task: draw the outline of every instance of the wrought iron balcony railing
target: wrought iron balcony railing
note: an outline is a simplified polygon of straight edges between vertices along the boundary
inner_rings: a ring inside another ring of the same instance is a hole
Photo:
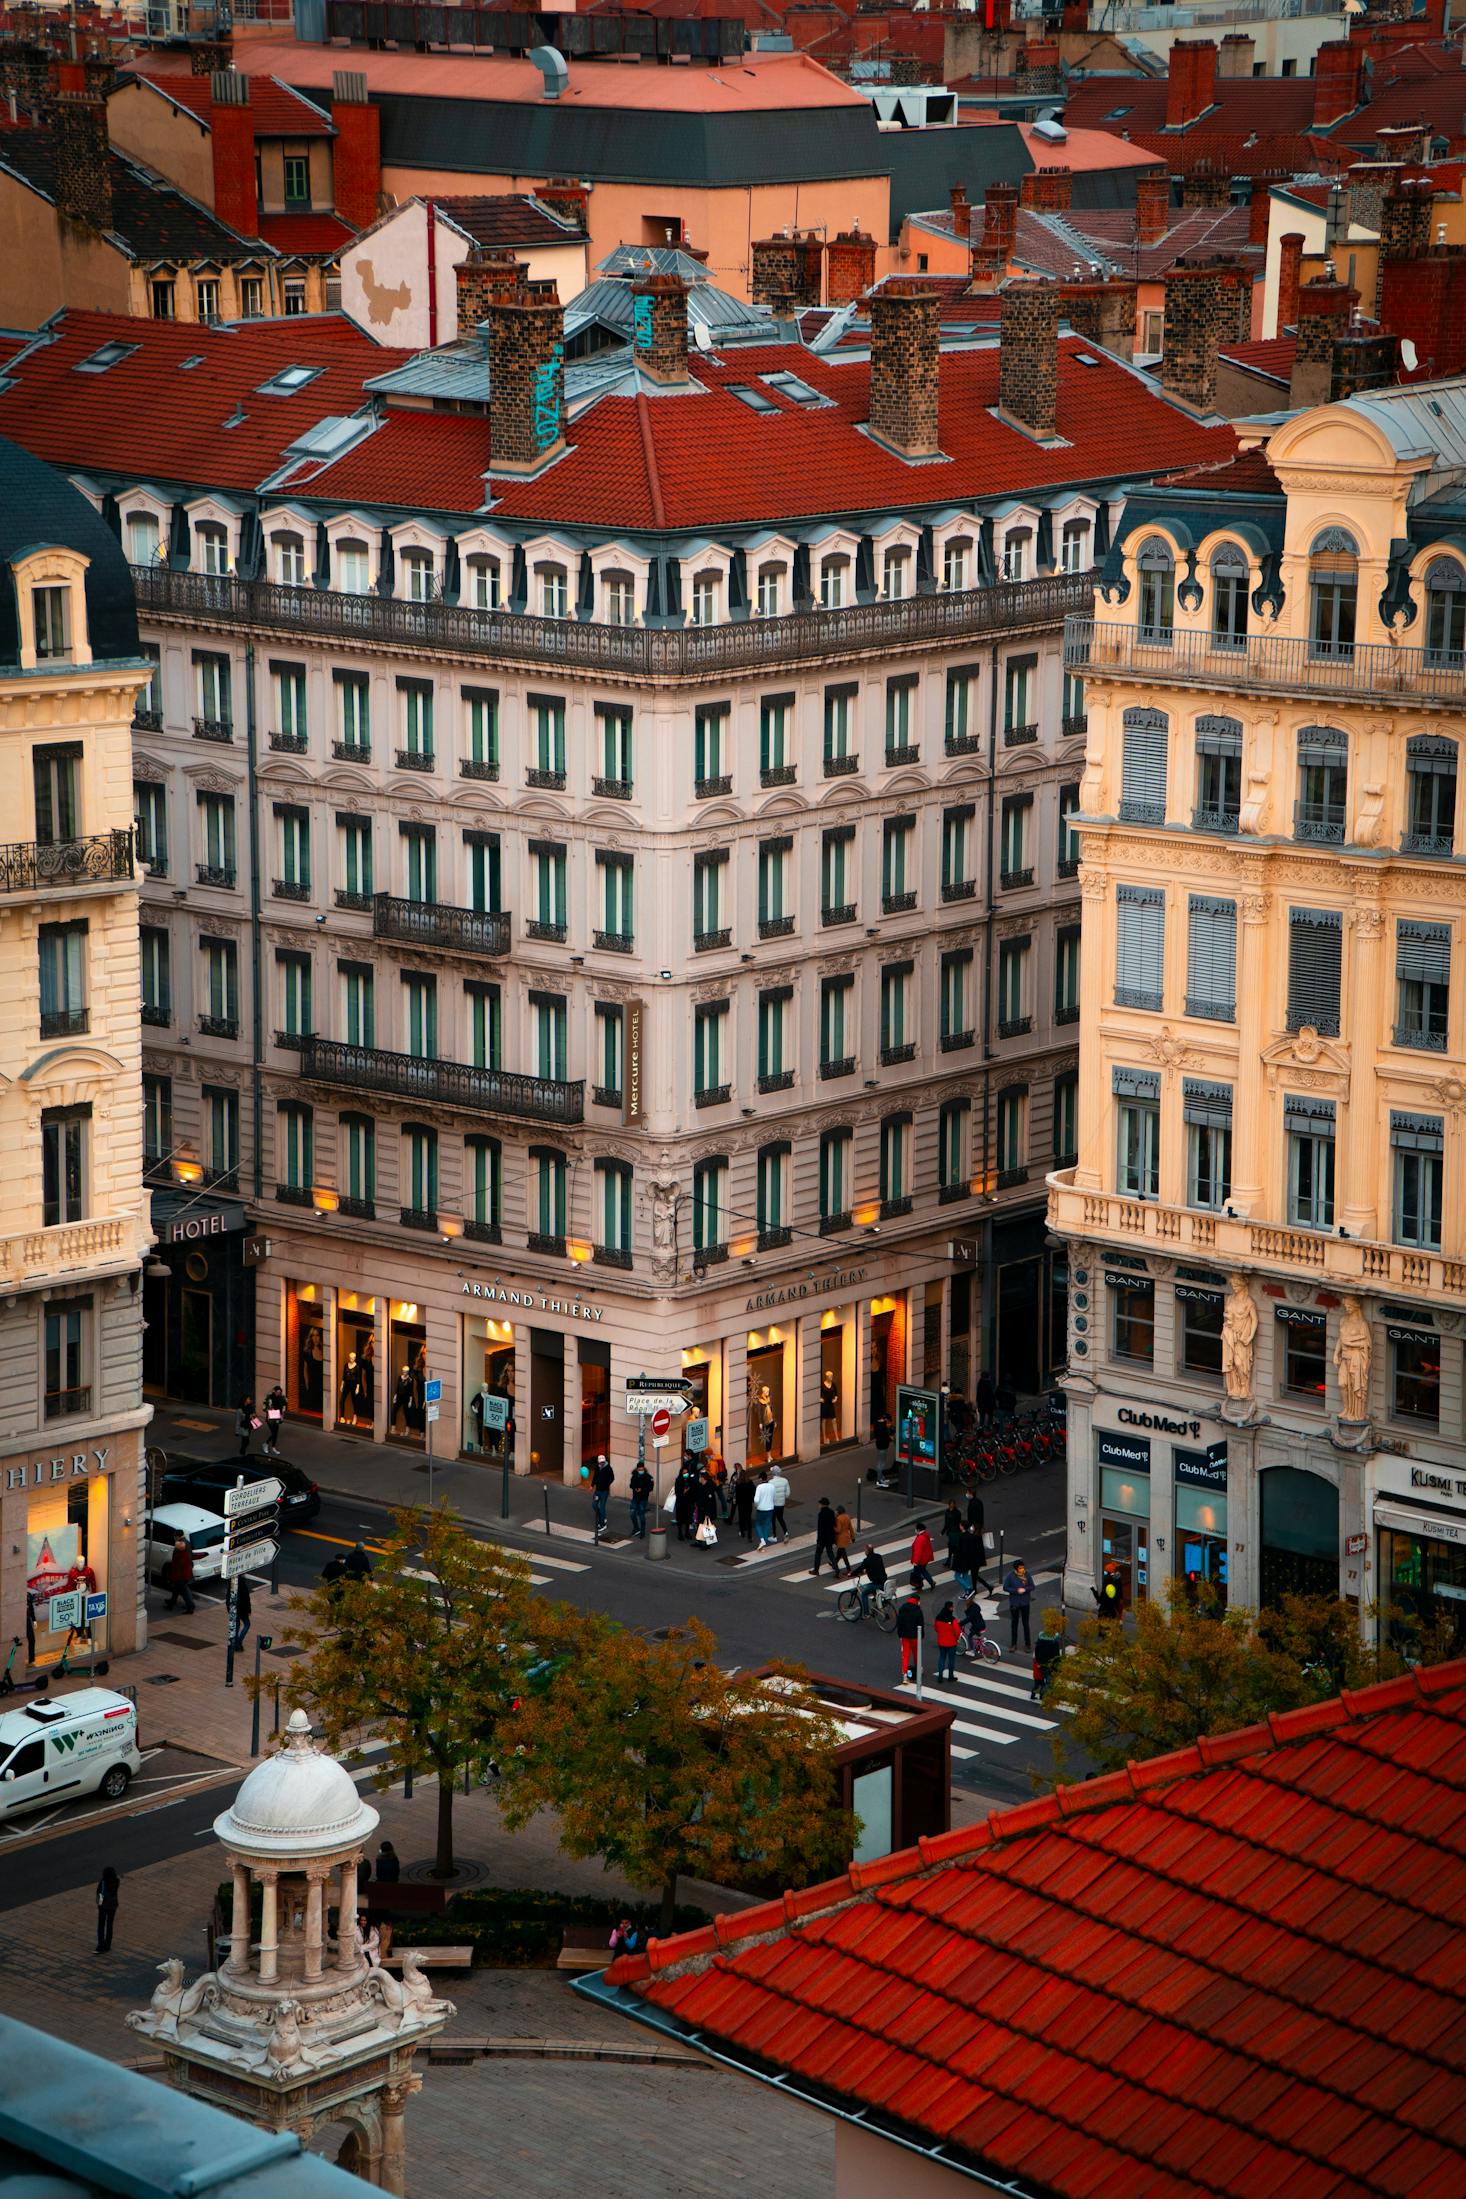
[[[1461,655],[1386,644],[1362,643],[1324,648],[1305,635],[1252,633],[1239,642],[1225,642],[1208,631],[1144,628],[1132,622],[1075,616],[1065,622],[1064,659],[1066,667],[1092,677],[1116,674],[1190,688],[1328,696],[1380,704],[1403,697],[1417,704],[1459,709],[1466,700],[1466,660]]]
[[[373,933],[376,938],[417,946],[502,957],[509,952],[511,921],[506,912],[484,912],[431,902],[418,902],[379,892],[372,900]]]
[[[133,833],[128,829],[103,834],[49,843],[30,842],[0,845],[0,892],[30,892],[88,883],[129,880],[134,874]]]
[[[402,1054],[311,1035],[301,1043],[300,1072],[305,1081],[335,1085],[448,1106],[473,1112],[568,1125],[580,1124],[584,1114],[584,1083],[555,1081],[507,1071],[473,1067],[450,1061]]]

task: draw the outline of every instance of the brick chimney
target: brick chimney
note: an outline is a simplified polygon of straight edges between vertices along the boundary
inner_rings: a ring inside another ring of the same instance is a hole
[[[969,229],[971,208],[965,183],[959,182],[951,185],[949,192],[950,213],[954,231],[959,240],[966,241]]]
[[[535,187],[534,196],[564,220],[582,237],[589,237],[589,209],[591,192],[589,184],[572,178],[555,178]]]
[[[1137,316],[1137,282],[1121,278],[1066,282],[1061,285],[1062,311],[1075,332],[1088,337],[1100,348],[1114,356],[1128,360],[1133,359]]]
[[[1200,159],[1182,175],[1181,196],[1183,209],[1224,209],[1231,203],[1231,176],[1208,159]]]
[[[213,168],[214,210],[218,219],[244,236],[258,236],[258,203],[254,128],[248,76],[230,69],[220,69],[211,76],[212,113],[211,146]]]
[[[232,32],[226,32],[222,36],[198,41],[189,48],[191,74],[197,77],[209,76],[233,68]]]
[[[1359,392],[1394,386],[1397,378],[1399,340],[1392,333],[1367,329],[1349,329],[1334,339],[1332,365],[1331,400],[1337,402]]]
[[[1390,161],[1412,162],[1425,160],[1428,152],[1428,132],[1423,122],[1416,122],[1378,128],[1374,134],[1379,158]]]
[[[47,112],[54,150],[55,202],[60,218],[100,232],[111,228],[113,213],[107,109],[105,100],[85,92],[60,91],[52,96]]]
[[[871,358],[868,426],[873,438],[908,459],[935,457],[939,452],[939,366],[940,300],[930,285],[910,277],[892,277],[871,293]]]
[[[1251,77],[1255,58],[1255,39],[1253,34],[1234,32],[1225,35],[1220,44],[1217,72],[1218,77],[1235,79]]]
[[[526,270],[510,251],[486,251],[475,248],[455,266],[457,335],[463,337],[488,320],[494,303],[515,299],[526,276]]]
[[[1317,51],[1312,127],[1323,129],[1359,106],[1365,55],[1362,47],[1346,38],[1322,42]]]
[[[1061,49],[1058,40],[1031,38],[1018,50],[1014,64],[1014,81],[1017,89],[1031,93],[1058,92],[1061,88]]]
[[[1167,395],[1206,415],[1216,410],[1217,358],[1219,342],[1233,338],[1236,316],[1231,269],[1216,265],[1181,262],[1166,272],[1164,287],[1164,347],[1161,370],[1162,386]]]
[[[982,236],[970,235],[969,286],[973,293],[992,294],[1002,280],[1015,249],[1018,208],[1018,191],[1014,185],[994,183],[988,186],[984,203]]]
[[[632,284],[634,309],[633,348],[637,365],[649,381],[668,387],[680,387],[688,384],[688,282],[676,274],[640,276]]]
[[[1295,326],[1298,318],[1298,297],[1305,240],[1303,233],[1293,231],[1280,237],[1276,334],[1281,335],[1287,329]]]
[[[7,104],[14,98],[19,120],[42,121],[53,89],[51,55],[44,45],[10,37],[0,45],[0,95]]]
[[[535,473],[564,449],[563,358],[563,311],[553,282],[522,283],[513,296],[494,299],[489,314],[491,475],[529,475]]]
[[[1288,398],[1293,408],[1330,402],[1333,390],[1333,366],[1335,341],[1347,331],[1358,302],[1358,294],[1347,284],[1323,275],[1302,286],[1298,295],[1297,342]]]
[[[860,299],[875,281],[876,243],[874,236],[861,231],[857,222],[851,230],[837,234],[828,241],[825,252],[826,270],[826,302],[831,306],[838,306]]]
[[[1041,167],[1024,175],[1020,183],[1020,204],[1037,212],[1068,212],[1072,203],[1072,172],[1069,168],[1055,165]]]
[[[1141,246],[1157,243],[1171,227],[1170,189],[1171,180],[1168,172],[1140,174],[1136,184],[1137,239]]]
[[[1392,336],[1408,336],[1415,345],[1418,365],[1414,376],[1454,376],[1466,370],[1466,255],[1456,248],[1425,253],[1413,258],[1391,260],[1384,263],[1379,319]]]
[[[1217,48],[1214,40],[1176,41],[1169,50],[1166,129],[1181,129],[1193,122],[1214,104],[1217,64]]]
[[[1405,260],[1424,256],[1431,244],[1432,186],[1425,178],[1415,181],[1400,180],[1382,199],[1379,226],[1381,259],[1385,261]]]
[[[776,314],[787,318],[803,308],[821,304],[822,246],[817,236],[795,233],[755,241],[752,247],[752,302],[767,306]]]
[[[1288,180],[1288,172],[1284,170],[1265,170],[1253,175],[1249,205],[1248,242],[1252,245],[1265,248],[1268,240],[1271,208],[1271,192],[1274,186]]]
[[[337,133],[333,153],[334,209],[341,219],[358,228],[368,228],[377,218],[382,206],[380,142],[380,111],[369,102],[366,72],[339,70],[334,72],[331,117]]]
[[[1026,279],[1007,282],[1000,293],[999,407],[1002,414],[1040,441],[1056,436],[1057,386],[1057,331],[1062,299],[1058,284]]]

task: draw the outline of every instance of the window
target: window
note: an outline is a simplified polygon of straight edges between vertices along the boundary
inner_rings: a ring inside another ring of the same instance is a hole
[[[1011,529],[1004,537],[1001,561],[1001,578],[1007,582],[1021,582],[1031,577],[1033,566],[1034,542],[1032,531],[1027,528]]]
[[[1187,1205],[1214,1212],[1225,1208],[1231,1192],[1232,1086],[1188,1077],[1183,1082],[1183,1111],[1187,1142]]]
[[[1163,889],[1117,885],[1117,955],[1115,1004],[1157,1012],[1162,1008],[1163,986],[1165,897]]]
[[[623,572],[610,572],[602,577],[602,602],[605,623],[614,626],[630,626],[635,623],[635,588],[632,576]]]
[[[40,1013],[40,1035],[44,1037],[78,1035],[88,1030],[88,1012],[86,992],[88,927],[85,921],[62,924],[42,924],[38,930]]]
[[[145,924],[140,930],[141,1001],[143,1022],[165,1026],[171,1019],[170,946],[168,931]]]
[[[1396,926],[1398,1006],[1394,1037],[1396,1045],[1437,1052],[1446,1050],[1449,1013],[1451,934],[1450,926],[1401,920]]]
[[[350,1045],[371,1048],[375,1046],[375,974],[371,965],[343,964],[340,968],[342,999],[342,1025],[345,1041]]]
[[[1166,815],[1168,724],[1167,714],[1154,708],[1128,708],[1123,715],[1122,787],[1119,813],[1122,819],[1148,824],[1164,824]]]
[[[171,1079],[146,1074],[142,1079],[143,1104],[144,1166],[154,1170],[168,1159],[173,1149]]]
[[[945,692],[944,743],[947,754],[975,753],[981,743],[977,727],[978,674],[970,669],[960,668],[948,671]]]
[[[283,585],[304,586],[307,579],[305,543],[303,537],[294,533],[282,533],[273,538],[276,580]]]
[[[1078,1020],[1080,1009],[1079,985],[1080,981],[1081,932],[1079,926],[1071,924],[1060,927],[1056,935],[1054,1008],[1056,1023],[1069,1024]]]
[[[914,1054],[914,1027],[911,1010],[912,992],[912,964],[907,962],[886,965],[880,972],[880,1050],[883,1064],[909,1060]]]
[[[789,755],[789,736],[794,697],[787,695],[763,697],[760,706],[760,765],[762,782],[766,785],[791,782],[794,776],[794,767]]]
[[[496,833],[469,831],[464,833],[464,844],[468,860],[469,904],[474,913],[497,914],[502,910],[502,862],[500,836]]]
[[[1069,1071],[1055,1077],[1053,1087],[1053,1157],[1056,1164],[1071,1163],[1077,1158],[1078,1142],[1077,1114],[1078,1110],[1078,1078],[1075,1072]]]
[[[1168,647],[1172,638],[1174,618],[1174,559],[1169,546],[1158,537],[1149,537],[1141,544],[1137,557],[1138,595],[1138,620],[1141,641]]]
[[[727,1096],[728,1086],[726,1074],[728,1010],[726,1001],[698,1005],[694,1012],[694,1095],[697,1102],[707,1104]]]
[[[35,652],[38,662],[67,659],[70,654],[70,611],[71,591],[69,586],[36,586],[30,591]]]
[[[771,1249],[790,1240],[792,1234],[785,1219],[789,1208],[788,1183],[791,1150],[787,1141],[759,1148],[756,1164],[756,1220],[760,1249]]]
[[[277,1155],[278,1183],[288,1189],[308,1192],[314,1181],[314,1132],[313,1111],[310,1106],[296,1102],[277,1102]]]
[[[567,573],[563,567],[556,565],[543,565],[535,568],[539,587],[540,615],[548,619],[564,619],[568,614],[569,606]]]
[[[563,995],[536,993],[531,995],[536,1072],[541,1079],[557,1083],[566,1081],[568,1074],[568,1004]]]
[[[498,777],[500,763],[498,694],[495,690],[471,688],[463,691],[466,720],[467,743],[464,776],[493,779]]]
[[[1310,597],[1310,650],[1313,657],[1345,661],[1353,661],[1358,589],[1358,547],[1353,537],[1343,528],[1333,527],[1323,531],[1312,544],[1309,563]]]
[[[945,1101],[939,1112],[938,1135],[938,1171],[940,1192],[966,1193],[969,1187],[970,1165],[971,1106],[967,1100]]]
[[[1214,554],[1211,563],[1212,593],[1212,634],[1215,645],[1223,649],[1245,649],[1248,629],[1248,562],[1240,548],[1232,544],[1222,544]]]
[[[1298,732],[1298,793],[1295,811],[1295,835],[1299,840],[1317,843],[1340,843],[1344,840],[1347,796],[1347,735],[1332,727],[1308,726]]]
[[[494,1069],[502,1068],[502,1001],[499,987],[470,982],[464,986],[469,1013],[472,1060],[475,1067]]]
[[[153,279],[149,285],[150,312],[152,317],[166,322],[175,318],[175,285],[172,279]]]
[[[335,551],[336,583],[341,592],[367,593],[371,586],[371,554],[366,544],[352,539],[338,544]]]
[[[286,153],[283,157],[285,204],[290,208],[309,206],[311,199],[309,165],[309,157],[305,154]]]
[[[782,612],[784,567],[776,564],[763,564],[758,569],[756,591],[756,612],[759,617],[776,617]]]
[[[995,1120],[996,1138],[996,1161],[1000,1186],[1027,1177],[1027,1090],[1025,1086],[1003,1088],[997,1095]]]
[[[436,977],[427,974],[409,973],[402,977],[404,1052],[415,1058],[433,1060],[438,1058],[438,994]]]
[[[857,912],[854,897],[854,828],[840,828],[826,831],[822,838],[821,861],[821,906],[823,921],[829,923],[853,921]]]
[[[1061,733],[1067,738],[1087,731],[1087,709],[1083,677],[1066,667],[1063,673],[1061,725]]]
[[[272,667],[275,692],[276,730],[270,745],[303,751],[307,744],[307,686],[305,665],[277,662]]]
[[[256,276],[245,276],[240,281],[240,303],[241,317],[246,319],[263,317],[264,308],[264,289],[263,278]]]
[[[1327,1036],[1337,1036],[1340,1026],[1342,918],[1338,911],[1294,908],[1289,909],[1289,960],[1287,1022],[1290,1032],[1310,1027]]]
[[[52,1302],[46,1306],[44,1316],[44,1414],[47,1421],[90,1411],[91,1391],[88,1379],[89,1336],[92,1318],[92,1300],[88,1297]]]
[[[1454,851],[1454,825],[1457,785],[1457,742],[1443,736],[1417,735],[1407,741],[1407,821],[1402,846],[1406,852],[1433,855],[1451,855]]]
[[[1335,1194],[1335,1105],[1330,1101],[1287,1095],[1284,1101],[1284,1122],[1287,1145],[1288,1221],[1296,1227],[1325,1230],[1334,1228]]]
[[[398,758],[399,764],[431,764],[434,750],[433,691],[430,683],[413,679],[399,678],[397,683],[403,748]]]
[[[847,1226],[851,1217],[851,1163],[853,1136],[849,1128],[838,1128],[822,1133],[819,1147],[819,1217],[822,1227],[832,1225]]]
[[[233,797],[226,794],[203,793],[197,796],[203,855],[200,882],[232,886],[235,880],[235,818]]]
[[[403,859],[405,897],[415,904],[432,904],[438,901],[437,852],[436,830],[430,826],[409,825],[399,827]]]
[[[428,1126],[405,1125],[402,1134],[402,1164],[403,1220],[425,1221],[428,1227],[435,1226],[439,1200],[439,1142],[436,1130]]]
[[[973,546],[969,538],[957,538],[948,541],[943,547],[942,574],[942,586],[946,591],[964,590],[972,583],[970,578],[973,562]]]
[[[1073,876],[1077,870],[1080,856],[1080,838],[1073,821],[1079,812],[1079,787],[1076,783],[1060,786],[1058,801],[1058,840],[1057,859],[1060,876]]]
[[[161,672],[161,648],[157,645],[144,642],[140,646],[140,653],[150,666],[149,676],[146,684],[137,695],[133,711],[133,723],[136,728],[148,730],[161,730],[163,722],[163,696]]]
[[[820,603],[823,608],[841,608],[845,603],[849,580],[849,561],[842,557],[828,557],[822,561],[820,572]]]
[[[694,1251],[703,1255],[723,1250],[727,1240],[727,1164],[722,1158],[703,1160],[694,1167],[692,1181],[692,1230]]]
[[[793,1082],[793,1071],[789,1053],[789,1031],[792,990],[786,986],[762,992],[758,996],[757,1047],[757,1074],[760,1092],[780,1089]]]
[[[731,789],[731,777],[725,775],[725,743],[730,707],[725,703],[698,706],[695,711],[694,734],[694,792],[699,796]]]
[[[41,1118],[43,1227],[50,1228],[82,1220],[86,1212],[87,1158],[91,1111],[89,1104],[43,1110]]]
[[[628,856],[614,856],[597,851],[596,864],[599,876],[602,924],[596,945],[613,946],[618,950],[631,948],[634,936],[634,860]]]
[[[370,755],[370,684],[367,675],[336,672],[335,677],[339,711],[339,754],[365,761]]]
[[[1031,1021],[1027,1008],[1027,978],[1031,942],[1025,937],[1001,941],[999,948],[997,982],[998,1036],[1003,1037],[1020,1035],[1029,1029]]]
[[[943,901],[952,901],[972,898],[976,890],[976,881],[972,871],[975,809],[971,804],[946,808],[943,813],[941,889]]]
[[[36,842],[43,846],[57,846],[80,837],[80,796],[79,777],[82,749],[80,742],[35,747],[32,756],[32,769]]]
[[[1005,666],[1004,739],[1010,745],[1037,737],[1037,659],[1034,655],[1009,658]]]
[[[563,699],[531,695],[528,699],[530,715],[534,764],[528,776],[530,785],[563,787],[566,769],[565,748],[565,708]]]
[[[1180,1363],[1183,1371],[1219,1380],[1222,1372],[1222,1329],[1225,1307],[1224,1293],[1183,1281],[1175,1287]]]
[[[1275,1318],[1281,1332],[1280,1369],[1281,1387],[1285,1393],[1321,1404],[1327,1393],[1327,1323],[1324,1315],[1290,1307],[1275,1309]]]
[[[854,1067],[854,1022],[853,1015],[854,979],[850,975],[822,979],[820,989],[820,1061],[822,1073],[828,1075],[847,1072]]]
[[[1392,1232],[1395,1243],[1427,1251],[1439,1251],[1441,1242],[1444,1125],[1441,1117],[1391,1112],[1391,1142],[1393,1165],[1393,1209]]]
[[[633,786],[632,711],[628,706],[597,704],[595,712],[598,730],[599,772],[595,787],[597,794],[630,795]]]
[[[914,858],[915,820],[911,815],[886,819],[882,834],[882,902],[885,913],[894,913],[915,908],[916,903]]]
[[[1072,519],[1064,523],[1061,538],[1061,569],[1066,573],[1079,573],[1088,569],[1091,563],[1091,547],[1092,529],[1088,520]]]
[[[1116,1067],[1112,1072],[1112,1086],[1116,1101],[1118,1149],[1117,1154],[1117,1189],[1126,1196],[1150,1201],[1159,1197],[1159,1134],[1160,1080],[1157,1072]]]
[[[623,1097],[624,1053],[624,1016],[621,1006],[607,1003],[596,1003],[594,1011],[594,1056],[596,1072],[593,1096],[601,1103],[621,1105]]]
[[[197,651],[194,658],[196,678],[198,716],[195,730],[204,728],[224,733],[232,732],[231,668],[229,658]]]
[[[239,1094],[234,1090],[205,1085],[202,1092],[206,1166],[210,1181],[217,1184],[234,1179],[239,1165]]]
[[[1389,1325],[1386,1332],[1390,1348],[1393,1416],[1439,1427],[1441,1392],[1441,1339],[1435,1331]]]
[[[466,561],[466,599],[469,606],[478,609],[497,609],[501,607],[501,567],[498,560],[484,556],[473,556]]]
[[[911,560],[909,550],[902,548],[886,550],[883,556],[881,594],[887,600],[901,600],[910,593]]]
[[[854,706],[859,690],[855,682],[825,688],[824,705],[823,755],[826,777],[854,769],[858,760],[853,750],[852,735]]]
[[[629,1165],[612,1161],[597,1161],[595,1165],[599,1230],[598,1253],[620,1256],[629,1266],[632,1250],[632,1199],[633,1171]]]
[[[148,512],[133,512],[128,515],[126,522],[126,537],[127,555],[130,562],[139,566],[152,566],[160,561],[160,526],[157,516]]]
[[[695,856],[693,867],[692,906],[693,941],[695,950],[728,944],[731,934],[723,925],[725,884],[729,859],[725,850],[718,850]]]
[[[237,1036],[239,1027],[237,946],[233,940],[203,938],[200,942],[204,957],[204,996],[208,1006],[201,1022],[206,1034],[231,1038]]]
[[[717,574],[701,573],[693,578],[691,592],[691,623],[695,626],[710,626],[719,622],[721,608],[721,579]]]
[[[960,949],[941,956],[939,983],[940,1044],[944,1050],[953,1050],[972,1042],[974,1034],[972,1015],[972,950]]]
[[[277,894],[282,884],[290,898],[304,898],[309,895],[311,884],[311,848],[309,811],[304,808],[293,805],[276,805],[275,814],[277,824],[280,870],[276,885]]]
[[[1197,718],[1195,735],[1197,763],[1196,796],[1192,822],[1195,830],[1231,835],[1238,832],[1242,789],[1242,726],[1239,720],[1217,715],[1205,715]]]
[[[1032,794],[1021,794],[1003,799],[1000,815],[1000,869],[1004,888],[1031,880],[1029,853],[1029,833],[1033,804]]]
[[[208,575],[222,575],[228,573],[230,566],[228,532],[224,526],[215,522],[200,522],[195,529],[197,553],[197,570]]]
[[[1236,1013],[1236,903],[1230,899],[1199,895],[1189,896],[1188,953],[1185,1009],[1188,1015],[1231,1023]]]
[[[911,1116],[903,1113],[885,1118],[880,1125],[879,1156],[879,1196],[883,1215],[909,1211],[911,1204]]]
[[[761,936],[781,936],[793,932],[794,918],[787,906],[787,897],[792,842],[786,837],[758,843],[758,917]]]
[[[1106,1277],[1112,1309],[1112,1349],[1115,1357],[1150,1366],[1154,1356],[1154,1283],[1147,1277],[1110,1271]]]
[[[298,1039],[313,1032],[313,976],[310,956],[300,953],[279,951],[276,956],[277,976],[281,1010],[280,1036],[286,1039]]]
[[[534,929],[531,935],[553,941],[565,939],[567,927],[567,856],[564,848],[548,843],[532,843],[530,849],[533,871]]]
[[[340,1118],[340,1148],[342,1163],[342,1193],[356,1211],[367,1210],[362,1218],[369,1218],[376,1196],[376,1171],[375,1124],[372,1118],[348,1113]]]
[[[420,549],[408,549],[403,552],[400,560],[401,576],[401,594],[409,601],[426,602],[432,599],[436,590],[434,558],[430,552]]]
[[[338,899],[344,896],[351,905],[364,906],[370,902],[374,889],[374,873],[372,826],[370,818],[338,814],[342,886]]]
[[[479,1234],[499,1233],[502,1229],[503,1211],[503,1176],[502,1149],[497,1139],[474,1137],[466,1140],[466,1167],[469,1210],[466,1219],[472,1229]]]
[[[1455,559],[1439,558],[1432,561],[1425,574],[1426,606],[1426,662],[1433,667],[1459,669],[1466,661],[1466,570]]]
[[[565,1155],[553,1150],[531,1148],[533,1210],[535,1221],[533,1236],[539,1238],[539,1249],[562,1249],[567,1227],[568,1201],[568,1170]]]
[[[885,734],[885,759],[888,764],[917,761],[918,750],[913,740],[913,708],[919,682],[916,678],[903,675],[888,680],[886,691]]]

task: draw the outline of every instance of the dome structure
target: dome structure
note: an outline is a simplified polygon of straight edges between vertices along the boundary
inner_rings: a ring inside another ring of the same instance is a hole
[[[85,581],[87,622],[93,662],[138,659],[141,654],[131,571],[118,536],[68,478],[12,442],[0,436],[0,667],[14,667],[19,661],[20,614],[15,583],[10,568],[13,561],[38,549],[54,547],[77,551],[89,560]]]
[[[228,1847],[253,1856],[302,1859],[323,1856],[364,1843],[379,1823],[379,1814],[364,1802],[343,1765],[314,1743],[306,1713],[297,1709],[289,1718],[284,1746],[248,1774],[230,1808],[213,1821],[216,1836]]]

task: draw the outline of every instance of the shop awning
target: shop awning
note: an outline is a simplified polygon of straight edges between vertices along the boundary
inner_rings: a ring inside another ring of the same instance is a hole
[[[1466,1544],[1466,1519],[1430,1513],[1387,1502],[1376,1502],[1373,1515],[1376,1526],[1403,1532],[1423,1538]]]
[[[243,1232],[246,1227],[245,1208],[241,1202],[176,1188],[152,1193],[151,1217],[153,1230],[161,1246],[190,1243],[223,1235]]]

